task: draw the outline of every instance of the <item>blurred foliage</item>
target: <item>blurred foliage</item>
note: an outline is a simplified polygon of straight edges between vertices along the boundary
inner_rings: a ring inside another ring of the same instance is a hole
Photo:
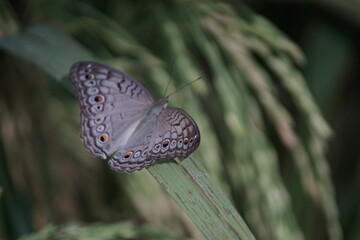
[[[76,234],[62,239],[80,239],[82,235],[108,234],[115,239],[159,239],[168,235],[203,239],[201,233],[162,190],[146,169],[134,174],[120,174],[112,172],[103,161],[91,158],[79,140],[79,109],[64,72],[72,63],[67,51],[81,59],[97,59],[127,72],[143,83],[158,98],[163,95],[169,75],[173,76],[170,87],[171,92],[199,76],[203,79],[177,93],[171,100],[172,105],[184,108],[198,123],[202,136],[201,146],[192,156],[203,163],[209,174],[225,192],[258,239],[359,239],[360,210],[359,203],[360,176],[359,155],[359,87],[358,80],[359,33],[357,17],[342,19],[343,13],[336,15],[334,8],[326,9],[324,3],[315,6],[256,1],[247,3],[262,16],[255,13],[240,1],[205,1],[175,0],[133,1],[89,0],[77,1],[61,0],[8,2],[4,0],[0,2],[0,46],[3,50],[0,56],[0,69],[2,73],[0,86],[0,239],[14,239],[32,232],[41,232],[25,239],[46,239],[59,237],[59,233]],[[306,80],[319,105],[334,128],[333,134],[322,116],[307,86]],[[262,15],[274,22],[305,50],[307,61],[299,47]],[[142,223],[135,226],[113,223],[125,219]],[[51,24],[56,31],[46,31],[38,23]],[[360,8],[353,2],[354,8],[338,8],[339,13],[348,9],[358,13]],[[98,224],[75,225],[70,222],[103,222]],[[19,31],[21,38],[8,38]],[[123,235],[122,229],[135,235]],[[149,229],[150,235],[144,235],[144,228]],[[171,61],[176,65],[171,74]],[[153,175],[157,167],[148,169]],[[71,40],[63,40],[61,33]],[[47,39],[54,44],[49,44],[41,39]],[[331,148],[326,150],[331,137]],[[71,43],[75,38],[79,45]]]
[[[44,229],[35,234],[29,235],[30,236],[21,237],[20,240],[44,240],[48,239],[59,240],[80,240],[84,239],[89,240],[96,240],[100,239],[105,240],[121,239],[134,240],[140,239],[169,240],[179,240],[185,238],[176,238],[155,230],[151,227],[143,226],[136,226],[136,224],[128,223],[117,223],[105,224],[97,223],[85,225],[77,224],[74,223],[70,224],[66,224],[57,226],[51,225],[46,226]]]

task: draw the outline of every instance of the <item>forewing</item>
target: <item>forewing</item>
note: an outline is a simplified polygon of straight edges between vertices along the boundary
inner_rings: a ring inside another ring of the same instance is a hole
[[[131,136],[136,127],[145,115],[153,100],[147,89],[136,80],[124,73],[118,70],[106,65],[94,62],[78,62],[73,65],[70,71],[70,79],[75,88],[81,109],[81,138],[86,148],[95,156],[106,158],[117,149],[122,147]]]

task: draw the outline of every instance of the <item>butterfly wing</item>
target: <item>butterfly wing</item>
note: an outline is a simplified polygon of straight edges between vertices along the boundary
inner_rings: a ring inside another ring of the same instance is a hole
[[[131,172],[141,170],[142,168],[150,166],[161,160],[169,159],[177,157],[185,158],[193,152],[199,146],[200,140],[200,132],[194,120],[183,110],[176,108],[164,108],[157,117],[147,123],[147,124],[135,131],[133,136],[122,150],[118,151],[109,161],[110,168],[120,172]]]
[[[85,146],[94,156],[98,156],[105,159],[118,149],[125,145],[131,136],[153,102],[153,98],[146,88],[136,80],[124,73],[112,67],[99,63],[85,61],[87,62],[77,62],[71,67],[70,74],[70,79],[75,88],[81,109],[81,138]]]

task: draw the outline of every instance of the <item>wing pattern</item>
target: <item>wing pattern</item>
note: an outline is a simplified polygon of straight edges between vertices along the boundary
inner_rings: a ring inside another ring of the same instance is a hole
[[[152,165],[161,160],[169,159],[177,157],[185,158],[193,152],[199,146],[200,140],[200,132],[195,122],[187,113],[180,109],[176,108],[164,108],[154,122],[150,122],[145,128],[149,129],[143,137],[141,143],[136,145],[136,141],[133,141],[115,154],[108,162],[111,168],[117,171],[124,172],[133,172]]]
[[[106,159],[112,153],[125,144],[136,127],[136,124],[140,122],[147,110],[153,102],[152,97],[145,87],[137,81],[126,74],[118,70],[102,64],[94,62],[78,62],[71,67],[70,74],[70,79],[75,88],[81,109],[81,132],[80,136],[86,148],[94,155]]]

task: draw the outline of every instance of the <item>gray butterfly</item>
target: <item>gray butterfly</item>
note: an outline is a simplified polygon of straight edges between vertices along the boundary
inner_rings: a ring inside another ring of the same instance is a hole
[[[199,146],[200,140],[199,130],[194,120],[183,110],[176,108],[166,108],[169,98],[165,97],[155,102],[146,88],[136,80],[124,73],[109,66],[95,62],[76,62],[70,69],[70,79],[76,90],[81,109],[81,138],[86,148],[95,156],[107,159],[110,166],[113,170],[130,173],[152,165],[161,160],[179,157],[184,158],[191,154]]]

